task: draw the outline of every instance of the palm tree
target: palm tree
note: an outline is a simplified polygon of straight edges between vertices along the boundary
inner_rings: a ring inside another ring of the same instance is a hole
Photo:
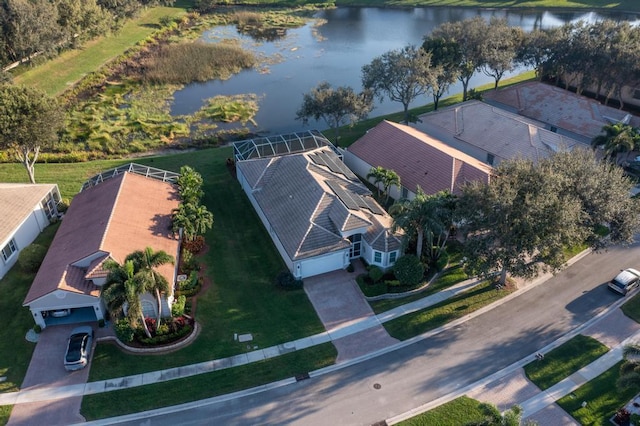
[[[203,181],[201,175],[189,166],[182,166],[180,169],[180,175],[177,180],[180,195],[183,201],[189,203],[199,203],[204,193],[201,188]]]
[[[162,293],[168,293],[170,290],[170,286],[166,278],[155,269],[166,264],[174,264],[175,260],[172,256],[161,250],[156,252],[150,247],[146,247],[144,251],[136,251],[130,254],[126,257],[125,262],[132,262],[136,271],[134,277],[139,284],[141,294],[147,292],[155,293],[158,307],[158,312],[157,325],[160,325],[162,309]]]
[[[451,195],[445,191],[430,196],[425,194],[422,189],[418,186],[415,198],[411,200],[403,199],[391,206],[390,213],[394,220],[393,225],[394,229],[402,228],[405,232],[405,239],[416,235],[417,239],[416,256],[421,259],[425,237],[430,249],[430,263],[437,259],[444,248],[452,221],[452,214],[454,203]]]
[[[394,185],[399,187],[401,181],[399,175],[395,171],[391,170],[384,170],[384,174],[382,178],[382,182],[384,189],[386,195],[385,204],[388,203],[390,195],[390,186]]]
[[[212,228],[214,220],[213,215],[204,205],[194,203],[184,202],[175,210],[174,209],[172,221],[173,230],[176,234],[181,229],[186,240],[190,241],[194,239],[196,236],[205,234],[208,230]]]
[[[594,138],[591,143],[593,149],[600,147],[604,148],[605,158],[611,161],[615,162],[617,158],[618,154],[629,152],[640,148],[640,134],[637,129],[629,125],[621,123],[616,123],[603,126],[602,133]]]
[[[104,266],[109,272],[106,282],[103,287],[101,295],[109,311],[112,316],[119,316],[123,314],[124,306],[127,305],[126,316],[129,323],[132,328],[137,328],[141,318],[146,337],[152,337],[145,321],[141,307],[140,295],[144,292],[144,285],[136,278],[135,267],[133,260],[127,260],[123,266],[114,261],[107,261]]]
[[[372,167],[366,177],[368,179],[374,178],[373,183],[376,187],[378,191],[378,199],[380,196],[380,188],[379,184],[383,182],[385,178],[386,173],[386,169],[380,166]]]
[[[624,347],[623,352],[624,361],[620,368],[620,376],[617,381],[618,388],[623,389],[636,388],[636,389],[640,388],[640,345],[636,344],[631,344]]]

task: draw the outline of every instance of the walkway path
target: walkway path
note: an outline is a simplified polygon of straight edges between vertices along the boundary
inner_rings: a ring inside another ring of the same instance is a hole
[[[572,424],[573,420],[556,405],[555,401],[609,368],[622,358],[622,348],[626,343],[640,339],[640,326],[620,313],[619,307],[627,300],[622,299],[580,327],[539,351],[546,353],[580,332],[592,336],[613,348],[606,355],[544,392],[539,390],[523,376],[522,367],[534,359],[534,354],[478,382],[387,421],[392,424],[437,406],[465,394],[483,401],[492,402],[503,410],[517,403],[524,408],[525,416],[547,425],[562,424]],[[230,357],[186,366],[107,380],[76,385],[25,389],[18,392],[0,394],[0,405],[9,405],[56,400],[151,384],[237,366],[278,356],[282,354],[331,341],[340,344],[340,340],[365,332],[382,328],[380,324],[432,305],[474,287],[480,283],[476,280],[467,280],[441,292],[377,315],[365,315],[331,324],[325,332],[272,347]],[[379,336],[381,344],[373,352],[358,356],[354,353],[349,353],[349,342],[344,346],[343,357],[336,365],[310,373],[312,377],[404,347],[458,325],[491,309],[546,281],[550,275],[544,275],[530,283],[522,284],[520,289],[495,303],[437,329],[406,341],[395,343],[384,340],[390,336]],[[232,398],[291,383],[295,379],[288,379],[275,383],[219,397]],[[100,421],[95,424],[106,424]]]

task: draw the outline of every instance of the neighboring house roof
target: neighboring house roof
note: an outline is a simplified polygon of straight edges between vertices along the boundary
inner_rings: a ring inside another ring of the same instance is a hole
[[[28,216],[32,213],[34,209],[50,192],[56,188],[56,184],[24,184],[0,183],[0,216],[2,219],[0,222],[0,242],[5,241],[10,237]]]
[[[100,289],[91,282],[90,278],[106,275],[101,266],[103,261],[110,257],[121,264],[131,252],[149,247],[156,251],[162,250],[175,257],[180,243],[171,233],[171,211],[180,204],[176,188],[172,184],[129,172],[125,172],[87,189],[75,196],[61,224],[42,264],[24,301],[25,305],[58,289],[98,297]],[[164,265],[157,269],[171,283],[174,279],[174,266]],[[83,267],[73,266],[88,258],[93,258]]]
[[[324,147],[307,152],[253,160],[239,161],[236,165],[252,189],[252,194],[269,223],[277,237],[292,260],[307,258],[350,247],[350,242],[340,234],[361,228],[371,233],[368,242],[379,241],[391,251],[400,248],[400,237],[389,232],[393,220],[373,199],[370,192],[344,164],[330,148]]]
[[[498,159],[526,158],[535,161],[544,158],[561,149],[569,149],[580,143],[576,140],[547,130],[534,121],[483,102],[472,100],[422,115],[414,127],[433,137],[453,146],[457,146],[462,142],[492,154]]]
[[[597,101],[577,94],[565,89],[540,82],[526,82],[495,91],[488,91],[483,94],[484,98],[487,102],[496,102],[509,107],[519,114],[554,126],[585,137],[587,142],[601,133],[602,127],[613,122],[624,120],[627,115],[625,111],[603,105]],[[640,126],[640,118],[630,115],[626,119],[632,125],[636,127]]]
[[[385,120],[369,131],[349,147],[347,150],[372,166],[380,166],[386,169],[395,171],[401,179],[401,185],[415,193],[419,185],[426,194],[434,194],[444,189],[457,194],[461,186],[466,182],[479,180],[488,184],[492,170],[490,166],[420,131],[408,126],[391,122]]]

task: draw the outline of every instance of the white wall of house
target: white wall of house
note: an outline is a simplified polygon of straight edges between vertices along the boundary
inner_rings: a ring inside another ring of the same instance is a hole
[[[100,298],[71,292],[58,289],[51,293],[41,297],[35,300],[29,304],[29,308],[36,324],[40,325],[40,327],[44,329],[46,325],[43,313],[48,311],[57,310],[90,307],[94,310],[97,320],[103,319],[106,311]]]
[[[2,278],[16,262],[20,251],[32,243],[35,239],[50,222],[40,205],[37,205],[10,237],[0,243],[0,249],[3,249],[11,245],[17,249],[6,259],[0,254],[0,278]]]
[[[372,249],[363,238],[362,243],[361,258],[366,261],[370,265],[374,265],[379,267],[384,270],[387,270],[394,266],[396,260],[400,257],[401,254],[399,250],[387,252]]]
[[[344,162],[354,173],[362,178],[362,179],[367,180],[366,176],[373,166],[347,150],[343,150],[344,158]],[[394,185],[389,189],[390,197],[396,200],[403,198],[403,187]],[[412,199],[415,197],[415,193],[406,188],[406,198]],[[369,179],[369,182],[373,183],[373,179]],[[381,190],[385,189],[379,184]]]
[[[295,277],[301,279],[345,268],[350,264],[349,253],[348,247],[347,249],[330,253],[323,255],[296,261],[293,262],[294,266],[292,272]]]

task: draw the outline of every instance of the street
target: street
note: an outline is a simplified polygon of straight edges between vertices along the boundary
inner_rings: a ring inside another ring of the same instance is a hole
[[[635,244],[627,248],[616,248],[597,254],[590,254],[543,284],[531,289],[514,299],[453,329],[394,352],[321,376],[251,396],[214,404],[204,401],[196,408],[153,415],[146,413],[138,420],[118,424],[141,425],[176,425],[224,424],[229,425],[278,424],[323,425],[331,424],[350,425],[369,425],[402,413],[481,379],[538,350],[595,315],[620,297],[606,288],[606,282],[622,268],[640,266],[640,246]]]

